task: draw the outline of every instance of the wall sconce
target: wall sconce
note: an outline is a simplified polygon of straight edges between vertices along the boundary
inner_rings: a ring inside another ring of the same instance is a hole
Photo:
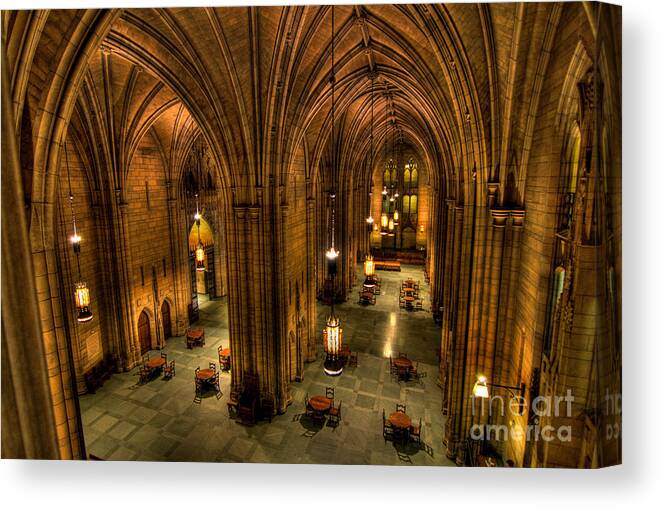
[[[525,407],[525,394],[526,386],[524,382],[519,387],[490,383],[491,388],[501,388],[507,390],[511,397],[517,399],[519,404],[518,413],[519,415],[523,415]],[[476,382],[473,387],[473,395],[477,398],[489,398],[489,385],[485,376],[483,375],[479,375]]]

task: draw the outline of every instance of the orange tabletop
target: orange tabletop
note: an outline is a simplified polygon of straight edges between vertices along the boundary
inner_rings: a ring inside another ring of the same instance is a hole
[[[215,375],[215,370],[211,369],[202,369],[198,371],[197,370],[196,376],[198,379],[206,381],[212,379]]]
[[[330,408],[332,403],[331,399],[321,395],[317,395],[309,399],[309,405],[316,411],[326,411]]]
[[[393,364],[398,368],[403,369],[410,369],[412,366],[412,361],[407,358],[397,358],[393,360]]]
[[[197,339],[201,338],[204,334],[204,330],[202,329],[195,329],[191,330],[188,330],[186,334],[189,338],[193,339]]]
[[[404,299],[407,302],[411,302],[415,301],[416,298],[412,296],[405,296]]]
[[[411,418],[407,414],[400,412],[396,412],[389,415],[388,420],[392,426],[402,429],[406,429],[410,428],[411,424]]]
[[[166,362],[166,359],[162,357],[156,357],[158,358],[153,358],[148,360],[143,364],[150,369],[154,369],[162,367]]]
[[[230,357],[230,348],[225,348],[221,350],[220,355],[222,357]]]
[[[411,293],[415,292],[415,289],[411,287],[405,287],[404,286],[403,291],[407,293]]]

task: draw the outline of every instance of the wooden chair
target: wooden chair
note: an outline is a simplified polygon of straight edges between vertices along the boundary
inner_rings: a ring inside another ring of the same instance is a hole
[[[397,412],[406,413],[406,406],[405,404],[397,403],[396,406],[396,410]]]
[[[326,387],[326,397],[332,399],[334,399],[334,387]]]
[[[237,400],[230,398],[231,399],[227,402],[228,414],[229,418],[232,419],[236,419],[238,416],[238,410],[239,404]]]
[[[305,411],[306,416],[313,417],[314,415],[314,410],[311,406],[309,402],[309,396],[307,392],[305,395],[305,405],[306,413]]]
[[[151,378],[152,373],[150,369],[144,366],[141,366],[139,372],[139,380],[140,384],[143,384],[149,381]]]
[[[419,423],[416,427],[416,425],[412,425],[410,429],[409,436],[412,441],[418,444],[422,443],[421,442],[421,434],[422,422],[420,417]]]
[[[216,364],[212,362],[209,362],[209,369],[214,370],[212,371],[216,372]]]
[[[239,399],[239,418],[241,423],[250,425],[255,424],[257,415],[257,406],[260,398],[259,395],[260,389],[258,375],[244,374],[243,385]]]
[[[217,400],[221,398],[222,397],[222,393],[219,382],[219,378],[220,374],[219,372],[215,372],[213,383],[214,387],[216,391],[216,396]],[[215,370],[215,364],[214,366],[214,372]]]
[[[402,358],[406,359],[407,357],[407,353],[400,352],[398,355],[398,358]]]
[[[261,419],[268,419],[269,423],[270,423],[275,412],[274,401],[272,395],[267,394],[262,397],[261,402]]]
[[[398,376],[398,369],[394,363],[393,364],[392,356],[389,357],[390,363],[390,370],[391,378],[397,376]]]
[[[386,418],[385,414],[385,410],[383,410],[382,413],[383,430],[383,434],[384,440],[392,439],[393,430],[392,426],[388,420]]]
[[[163,375],[164,379],[170,379],[175,376],[176,371],[175,370],[175,360],[172,360],[169,365],[167,364],[164,366],[163,371]]]
[[[334,405],[330,408],[328,413],[329,417],[329,423],[333,423],[334,426],[338,425],[341,420],[341,407],[342,403],[341,400],[339,404],[336,408]]]
[[[201,404],[202,384],[200,380],[196,377],[195,380],[195,393],[194,400],[193,402],[197,404]],[[196,370],[199,370],[199,366],[198,369]]]
[[[164,359],[167,364],[167,354],[163,352],[161,352],[160,355],[160,357]]]
[[[415,309],[418,310],[423,310],[423,300],[424,299],[420,298],[415,302]]]

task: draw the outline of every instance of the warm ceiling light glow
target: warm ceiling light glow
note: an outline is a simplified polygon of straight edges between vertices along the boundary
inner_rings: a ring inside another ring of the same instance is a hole
[[[393,216],[393,218],[396,225],[399,220],[399,214],[397,210],[395,210]]]
[[[488,398],[489,394],[486,377],[482,375],[480,375],[477,380],[473,388],[473,395],[478,398]]]
[[[387,195],[388,193],[387,188],[384,186],[382,193],[382,195]]]
[[[374,223],[374,218],[370,215],[366,220],[367,224],[371,224],[370,225]]]
[[[387,214],[383,213],[381,217],[381,225],[382,229],[386,229],[388,226],[388,218]]]
[[[394,220],[391,218],[389,221],[388,225],[388,229],[391,231],[395,230],[394,229]]]
[[[194,216],[195,221],[200,221],[201,217],[201,216],[199,212],[196,212]]]
[[[335,260],[339,255],[339,251],[337,251],[332,247],[326,252],[326,257],[330,260]]]

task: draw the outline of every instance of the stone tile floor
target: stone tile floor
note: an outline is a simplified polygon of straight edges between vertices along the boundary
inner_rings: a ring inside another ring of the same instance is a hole
[[[87,452],[107,460],[182,461],[400,465],[454,465],[446,458],[442,438],[444,419],[441,413],[442,393],[435,381],[437,370],[435,352],[438,347],[439,331],[428,312],[399,310],[397,302],[400,281],[409,275],[421,280],[421,294],[426,299],[421,268],[404,268],[401,273],[379,273],[382,279],[382,291],[375,306],[363,307],[356,304],[358,294],[352,293],[348,302],[337,306],[347,342],[359,354],[357,367],[348,369],[338,378],[326,377],[321,366],[323,358],[306,365],[304,382],[291,384],[293,402],[285,414],[274,416],[272,423],[261,422],[252,427],[243,426],[228,418],[226,404],[229,392],[230,373],[221,373],[222,398],[209,397],[194,405],[194,368],[217,361],[217,346],[228,344],[227,310],[224,298],[201,304],[200,324],[206,329],[206,347],[187,350],[183,336],[169,339],[165,351],[170,359],[176,359],[176,376],[168,382],[158,378],[142,386],[137,385],[137,368],[128,373],[114,374],[95,395],[83,395],[80,400]],[[404,402],[413,421],[423,419],[422,446],[396,446],[382,438],[382,412],[394,412],[396,402]],[[343,419],[338,427],[316,427],[303,416],[305,392],[312,395],[325,393],[325,386],[335,386],[335,399],[342,402]],[[406,352],[428,375],[419,383],[399,383],[389,377],[387,356],[390,350]],[[329,307],[319,306],[319,330],[322,326]]]

